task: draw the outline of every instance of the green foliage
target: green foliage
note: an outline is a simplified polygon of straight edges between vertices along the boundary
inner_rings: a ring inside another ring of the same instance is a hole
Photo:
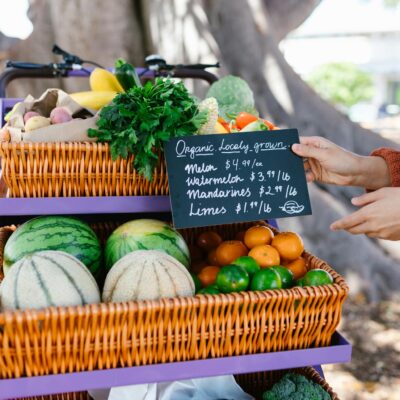
[[[265,400],[331,400],[330,395],[320,386],[302,375],[293,373],[288,373],[269,390],[264,393],[262,399]]]
[[[154,85],[149,80],[144,87],[134,87],[127,92],[116,96],[111,105],[104,107],[100,112],[100,117],[97,123],[98,129],[89,129],[87,134],[91,137],[97,137],[100,142],[110,142],[110,149],[113,160],[120,156],[126,160],[129,153],[134,155],[134,166],[139,173],[151,181],[153,170],[157,164],[158,158],[154,151],[163,149],[163,144],[171,138],[192,135],[207,121],[207,113],[198,111],[197,105],[194,99],[188,92],[182,82],[176,83],[169,79],[157,79]]]
[[[384,5],[389,8],[395,8],[399,6],[400,4],[400,0],[384,0]]]
[[[228,75],[213,83],[209,89],[206,97],[213,97],[218,101],[219,112],[220,116],[229,121],[231,115],[235,115],[243,111],[248,112],[254,115],[258,115],[255,108],[253,92],[244,80],[236,76]]]
[[[359,102],[371,99],[373,94],[373,84],[372,79],[369,74],[361,70],[353,64],[349,63],[332,63],[318,67],[311,75],[307,81],[321,96],[334,104],[349,107]]]

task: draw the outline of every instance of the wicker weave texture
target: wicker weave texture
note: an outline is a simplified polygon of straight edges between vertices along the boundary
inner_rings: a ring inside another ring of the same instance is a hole
[[[0,313],[0,377],[5,378],[42,375],[190,360],[303,348],[329,345],[332,336],[340,320],[342,306],[349,290],[343,279],[324,262],[309,254],[304,253],[309,269],[322,268],[330,272],[334,279],[334,284],[326,286],[238,293],[232,294],[210,295],[125,303],[96,304],[79,307],[66,307]],[[224,238],[230,238],[237,232],[243,229],[243,224],[216,227]],[[100,238],[104,241],[115,227],[114,223],[93,225]],[[0,263],[6,240],[15,228],[0,228]],[[190,244],[201,229],[181,231]]]
[[[51,395],[43,396],[28,397],[16,399],[9,399],[12,400],[92,400],[92,397],[89,396],[88,392],[72,392],[68,393],[63,393]]]
[[[119,157],[113,162],[108,144],[93,143],[18,143],[0,142],[1,165],[5,182],[9,190],[9,197],[63,197],[86,196],[114,196],[167,195],[169,192],[167,174],[163,156],[159,155],[159,162],[153,174],[153,180],[149,182],[136,172],[132,165],[133,159],[132,155],[125,160]]]
[[[302,368],[289,370],[277,371],[262,372],[247,374],[243,374],[235,376],[237,383],[242,387],[244,391],[254,396],[256,400],[262,400],[262,394],[265,390],[270,389],[286,372],[295,372],[303,375],[322,386],[330,395],[332,400],[339,400],[338,396],[333,391],[327,382],[320,376],[316,370],[310,367]],[[77,392],[75,393],[68,393],[49,396],[44,396],[25,398],[20,400],[89,400],[91,399],[87,392]]]

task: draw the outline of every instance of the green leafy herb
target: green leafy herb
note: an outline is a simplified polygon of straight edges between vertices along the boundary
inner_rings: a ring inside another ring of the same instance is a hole
[[[198,131],[199,127],[207,121],[207,112],[199,112],[196,102],[186,89],[182,82],[176,83],[169,79],[158,78],[154,84],[149,81],[142,87],[135,87],[124,93],[118,94],[114,99],[111,105],[104,107],[100,112],[100,117],[97,123],[98,129],[88,129],[88,137],[97,137],[99,142],[109,142],[111,154],[114,160],[119,156],[125,159],[131,152],[134,156],[134,166],[136,170],[150,180],[158,161],[157,150],[163,150],[163,144],[171,138],[191,135]]]

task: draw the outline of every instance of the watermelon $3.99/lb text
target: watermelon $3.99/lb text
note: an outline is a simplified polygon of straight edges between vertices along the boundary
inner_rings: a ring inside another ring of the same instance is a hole
[[[96,278],[99,272],[102,256],[102,250],[98,239],[96,235],[89,225],[75,218],[62,216],[42,216],[27,221],[16,229],[7,241],[4,250],[4,256],[3,269],[5,276],[13,264],[25,256],[37,252],[47,250],[63,251],[79,259],[92,273]]]
[[[195,285],[193,279],[185,266],[171,256],[162,251],[154,250],[139,250],[127,254],[114,264],[106,278],[102,297],[104,302],[115,302],[145,300],[153,300],[163,298],[171,298],[179,296],[193,296],[195,293]]]
[[[138,250],[158,250],[163,251],[176,259],[186,267],[188,268],[190,264],[190,253],[187,244],[181,235],[166,223],[162,221],[149,219],[138,219],[126,223],[118,227],[111,235],[107,241],[105,249],[105,259],[107,269],[110,269],[116,262],[129,253]]]
[[[6,310],[25,309],[40,309],[53,306],[66,306],[81,305],[100,302],[100,293],[96,281],[85,265],[75,257],[67,253],[58,251],[43,251],[27,255],[15,263],[1,284],[1,291],[0,295],[2,308]]]

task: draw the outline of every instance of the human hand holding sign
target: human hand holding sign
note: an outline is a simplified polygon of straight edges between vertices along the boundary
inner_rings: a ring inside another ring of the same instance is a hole
[[[352,199],[352,204],[361,208],[355,212],[331,224],[331,230],[345,230],[353,234],[365,234],[371,237],[392,240],[400,240],[400,188],[391,187],[391,179],[388,166],[383,158],[371,156],[365,157],[349,152],[324,138],[318,137],[302,137],[299,144],[293,145],[292,149],[297,155],[307,158],[305,167],[308,182],[317,181],[339,185],[358,186],[375,191]]]
[[[309,168],[305,169],[308,182],[317,181],[330,184],[349,186],[359,186],[367,189],[374,190],[390,185],[390,178],[388,168],[385,161],[379,157],[361,156],[346,150],[326,139],[321,137],[300,137],[300,144],[296,144],[292,146],[292,150],[299,156],[307,158],[307,163]]]

